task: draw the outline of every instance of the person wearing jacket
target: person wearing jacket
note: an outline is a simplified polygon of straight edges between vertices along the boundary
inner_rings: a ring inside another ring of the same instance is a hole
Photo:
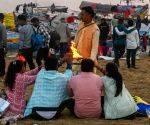
[[[82,21],[79,26],[78,29],[77,33],[75,37],[75,40],[74,40],[76,44],[77,51],[85,60],[85,58],[89,58],[93,60],[94,61],[98,60],[97,59],[98,50],[99,38],[100,32],[98,27],[94,21],[93,20],[95,13],[94,15],[94,10],[89,6],[81,8],[82,12],[81,10],[81,19]]]
[[[134,25],[134,21],[132,20],[128,20],[128,29],[126,30],[130,31],[128,30],[132,31],[129,33],[125,32],[127,31],[121,32],[117,31],[117,28],[116,30],[118,35],[125,35],[127,33],[126,40],[126,44],[127,54],[126,59],[127,63],[127,67],[129,68],[133,67],[131,68],[136,68],[136,63],[135,65],[136,59],[136,53],[137,49],[140,45],[139,37],[137,29],[135,29]],[[131,57],[131,61],[130,59]]]
[[[118,24],[115,28],[114,26],[113,33],[113,45],[115,57],[114,61],[119,67],[119,59],[124,55],[125,51],[126,39],[126,35],[125,34],[121,35],[118,35],[116,31],[116,27],[120,32],[125,28],[124,24],[124,20],[123,19],[119,19],[118,22]]]

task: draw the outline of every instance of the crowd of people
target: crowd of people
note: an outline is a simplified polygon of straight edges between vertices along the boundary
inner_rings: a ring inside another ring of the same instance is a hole
[[[106,119],[134,118],[137,110],[136,104],[134,100],[126,88],[123,82],[122,76],[119,72],[116,64],[111,62],[106,65],[106,71],[105,76],[101,77],[93,72],[95,66],[96,68],[101,71],[101,68],[90,59],[83,59],[81,63],[81,73],[77,75],[73,76],[72,70],[72,58],[71,54],[66,54],[61,62],[67,62],[67,65],[65,73],[59,73],[58,70],[59,64],[58,59],[54,56],[48,57],[45,62],[43,66],[40,66],[30,71],[25,71],[25,63],[19,60],[15,60],[10,63],[5,79],[5,86],[7,89],[7,99],[10,103],[8,110],[4,112],[4,116],[10,117],[11,116],[20,116],[17,118],[30,118],[38,120],[45,120],[56,119],[60,117],[62,111],[66,108],[68,108],[72,115],[78,118],[97,118],[104,117],[104,115]],[[26,105],[26,101],[24,97],[27,86],[34,84],[34,88],[31,96]]]
[[[136,68],[135,63],[136,54],[139,50],[146,53],[148,48],[149,42],[149,36],[148,34],[150,29],[146,28],[145,29],[141,28],[142,27],[141,24],[144,25],[146,26],[144,27],[149,27],[148,22],[149,21],[144,21],[144,23],[142,23],[142,22],[139,16],[138,15],[136,23],[133,19],[124,20],[123,18],[117,19],[112,20],[112,27],[113,25],[112,34],[113,48],[114,54],[115,60],[114,58],[115,63],[119,66],[119,59],[125,56],[126,54],[127,62],[127,67],[129,68],[134,67],[132,68]],[[106,56],[109,55],[110,52],[109,48],[110,46],[108,41],[109,39],[110,30],[110,26],[109,25],[105,19],[103,19],[102,18],[101,23],[99,26],[100,32],[100,36],[99,51],[100,55]],[[132,61],[131,67],[130,64],[130,56]],[[143,30],[141,31],[140,31],[141,29]],[[144,20],[146,20],[145,18]],[[150,51],[149,52],[150,54]]]
[[[123,19],[119,19],[117,24],[113,31],[113,45],[115,53],[115,57],[114,62],[107,63],[105,69],[102,69],[99,65],[97,59],[99,40],[100,38],[100,45],[104,46],[104,55],[106,55],[106,42],[108,35],[108,31],[109,27],[105,21],[105,19],[102,19],[102,24],[98,26],[93,20],[94,16],[94,10],[90,7],[82,7],[80,16],[81,22],[79,25],[74,41],[78,52],[82,57],[80,73],[74,76],[72,71],[73,57],[69,46],[71,39],[71,35],[64,18],[61,19],[61,23],[57,26],[55,30],[51,29],[51,30],[39,21],[39,19],[35,17],[31,19],[31,24],[27,23],[27,19],[25,15],[21,15],[17,16],[18,30],[20,37],[18,55],[22,55],[24,59],[19,58],[11,62],[8,67],[4,82],[7,96],[7,100],[10,104],[8,110],[4,112],[3,117],[17,116],[20,118],[29,118],[45,120],[57,119],[61,116],[61,112],[66,108],[68,108],[72,115],[78,118],[95,118],[116,119],[127,118],[131,119],[136,116],[137,106],[131,95],[125,86],[122,76],[118,69],[120,59],[124,53],[126,47],[127,51],[127,68],[136,68],[135,58],[136,50],[139,46],[139,38],[138,31],[134,26],[134,21],[130,19],[128,21],[128,28],[124,27]],[[5,76],[5,63],[4,54],[6,46],[6,30],[3,24],[4,15],[0,13],[0,76]],[[25,97],[25,93],[28,86],[34,84],[34,87],[30,98],[26,103]],[[67,64],[65,73],[59,73],[58,68],[65,63]],[[33,59],[33,51],[37,51],[36,61],[37,65],[37,69]],[[94,72],[94,68],[102,72],[105,76],[99,76]],[[29,65],[30,71],[26,71],[26,61]],[[131,62],[129,61],[131,56]]]

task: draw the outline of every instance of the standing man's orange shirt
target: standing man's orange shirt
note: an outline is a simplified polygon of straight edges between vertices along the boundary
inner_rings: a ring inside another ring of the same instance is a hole
[[[94,61],[95,61],[98,53],[98,49],[99,39],[100,32],[98,26],[92,21],[90,25],[89,23],[86,27],[83,22],[79,25],[78,31],[75,38],[75,41],[77,48],[78,53],[84,58],[89,58],[93,60]]]

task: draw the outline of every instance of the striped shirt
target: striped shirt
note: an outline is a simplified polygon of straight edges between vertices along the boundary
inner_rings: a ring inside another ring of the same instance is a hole
[[[49,107],[54,108],[52,107],[58,108],[61,103],[62,102],[69,98],[67,92],[67,88],[66,90],[67,83],[70,79],[72,75],[72,71],[70,70],[66,70],[66,72],[64,74],[60,73],[59,72],[54,70],[48,71],[47,72],[44,68],[38,73],[34,88],[33,92],[28,104],[27,105],[24,115],[25,117],[31,114],[32,112],[32,108],[37,107]]]

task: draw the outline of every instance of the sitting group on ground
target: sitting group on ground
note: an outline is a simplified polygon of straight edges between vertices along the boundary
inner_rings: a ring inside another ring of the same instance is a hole
[[[61,113],[65,108],[69,109],[70,113],[77,118],[102,118],[109,119],[134,118],[137,111],[137,106],[134,100],[125,86],[122,76],[118,70],[117,64],[110,62],[106,65],[105,74],[101,77],[93,72],[95,67],[102,72],[102,68],[96,63],[90,59],[83,59],[81,63],[81,71],[78,75],[73,75],[72,68],[72,58],[71,54],[66,54],[60,63],[55,56],[51,56],[46,59],[43,65],[36,68],[30,71],[26,71],[25,62],[19,60],[15,60],[10,63],[7,72],[4,83],[6,91],[7,96],[7,100],[10,104],[9,108],[4,112],[4,117],[16,116],[18,115],[22,118],[30,118],[40,120],[46,120],[57,119],[61,117]],[[34,87],[30,99],[26,102],[25,94],[27,87],[34,84]],[[61,64],[66,63],[66,71],[63,73],[59,73],[58,69]]]
[[[40,23],[38,18],[32,18],[31,24],[27,24],[27,19],[24,15],[20,15],[17,17],[18,25],[18,30],[20,37],[19,54],[23,56],[24,60],[19,58],[13,61],[9,64],[4,83],[7,97],[6,99],[10,104],[7,110],[3,114],[4,120],[6,117],[8,121],[13,118],[18,119],[20,118],[27,119],[31,118],[37,120],[51,120],[60,118],[64,109],[69,109],[70,113],[77,118],[94,118],[117,119],[131,119],[135,117],[138,109],[135,101],[125,86],[122,76],[118,70],[119,62],[119,57],[115,58],[115,63],[111,62],[107,63],[105,69],[102,69],[99,65],[96,58],[98,46],[99,30],[95,23],[93,23],[94,11],[88,7],[82,9],[82,14],[81,12],[82,19],[86,25],[82,23],[81,27],[77,34],[80,35],[75,38],[78,44],[77,48],[82,56],[81,67],[80,72],[75,76],[72,69],[73,64],[72,62],[73,58],[71,53],[67,52],[69,51],[70,34],[66,24],[64,23],[64,19],[61,18],[62,24],[57,27],[57,32],[52,30],[47,29],[44,25]],[[133,44],[133,48],[128,48],[127,54],[128,58],[127,59],[128,68],[133,67],[135,68],[135,50],[138,46],[138,44]],[[119,25],[115,30],[117,39],[120,33],[122,36],[127,35],[128,40],[132,41],[132,34],[128,34],[128,32],[133,32],[137,37],[137,33],[133,27],[128,31],[124,29],[120,31]],[[28,101],[25,99],[27,87],[31,85],[34,85],[32,93]],[[32,60],[33,50],[37,51],[36,63],[38,65],[37,69]],[[64,73],[60,72],[59,67],[66,64],[66,70]],[[100,76],[94,73],[95,68],[104,74],[104,76]],[[26,71],[26,61],[29,65],[30,71]],[[133,26],[133,21],[128,21],[130,27]],[[118,55],[121,46],[119,45],[116,52]],[[60,48],[60,59],[57,54]],[[40,46],[34,46],[34,44],[41,43]],[[84,29],[84,33],[79,31]],[[131,64],[130,63],[130,58],[132,55]],[[41,63],[43,59],[44,64]],[[82,48],[86,45],[84,49]]]

